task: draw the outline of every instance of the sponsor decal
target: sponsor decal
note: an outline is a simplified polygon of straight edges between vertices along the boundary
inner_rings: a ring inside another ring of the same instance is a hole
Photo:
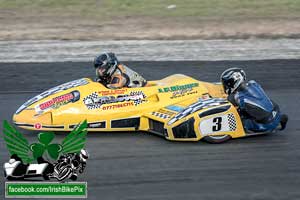
[[[26,102],[20,107],[19,108],[16,112],[17,115],[19,113],[31,105],[49,96],[65,90],[76,87],[88,84],[89,82],[85,79],[79,79],[77,80],[76,80],[69,82],[63,84],[50,89],[34,97]]]
[[[194,88],[188,88],[186,89],[180,90],[173,92],[172,96],[170,98],[172,99],[186,96],[187,95],[197,94],[199,92],[192,89]]]
[[[78,197],[87,198],[87,182],[69,182],[77,180],[77,177],[84,173],[89,155],[86,149],[84,149],[86,140],[87,128],[87,122],[85,121],[79,124],[65,137],[61,143],[53,142],[55,135],[53,132],[40,132],[38,135],[38,141],[30,144],[23,134],[17,131],[15,127],[11,126],[7,121],[3,121],[3,137],[10,155],[9,160],[3,164],[4,176],[5,178],[10,181],[5,183],[5,196],[9,198],[29,198],[58,197],[63,198]],[[27,182],[29,179],[35,182]],[[54,179],[56,182],[50,181]],[[18,182],[12,181],[13,180],[17,180]],[[46,180],[50,182],[44,182]]]
[[[114,95],[118,95],[123,94],[127,92],[127,89],[116,89],[114,90],[109,90],[99,91],[98,94],[100,94],[102,96]]]
[[[198,87],[199,85],[199,83],[190,83],[192,84],[178,85],[169,87],[161,88],[158,89],[159,93],[172,92],[178,91],[179,90],[183,90],[191,88]]]
[[[132,106],[132,105],[136,106],[144,102],[146,102],[145,97],[146,99],[146,95],[141,91],[137,91],[135,92],[131,92],[128,94],[121,95],[115,96],[99,96],[97,92],[95,92],[90,95],[89,95],[83,99],[84,104],[86,105],[88,109],[96,109],[101,108],[104,110],[102,107],[104,106],[102,105],[111,104],[122,103],[122,104],[115,105],[112,107],[105,107],[105,110],[119,108],[123,107],[128,106]],[[127,102],[131,102],[134,104],[123,104]]]
[[[125,107],[130,106],[134,106],[134,103],[132,102],[125,102],[127,103],[123,103],[112,105],[104,106],[103,105],[102,110],[113,110],[113,109]]]
[[[79,91],[76,90],[66,94],[59,96],[47,101],[40,104],[35,107],[35,109],[37,113],[41,113],[47,110],[52,109],[56,109],[71,102],[73,103],[79,100],[80,99],[80,95]]]
[[[41,129],[42,128],[42,124],[40,123],[36,123],[35,125],[34,123],[34,128],[37,129]]]

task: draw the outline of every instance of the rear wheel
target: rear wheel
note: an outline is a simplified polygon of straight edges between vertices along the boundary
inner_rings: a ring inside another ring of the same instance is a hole
[[[219,135],[217,136],[207,136],[203,137],[203,140],[209,143],[217,144],[225,142],[230,139],[231,139],[231,136],[229,135]]]

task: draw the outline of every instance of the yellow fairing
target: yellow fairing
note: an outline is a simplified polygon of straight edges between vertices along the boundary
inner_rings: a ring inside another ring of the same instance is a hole
[[[180,74],[176,74],[157,81],[149,81],[146,87],[138,88],[125,88],[112,90],[105,87],[99,83],[86,78],[77,80],[55,87],[40,94],[23,104],[16,112],[13,117],[15,124],[22,128],[33,130],[69,131],[73,129],[75,125],[87,119],[89,131],[148,131],[162,135],[171,140],[178,140],[195,141],[200,140],[203,136],[199,128],[199,124],[208,117],[199,118],[199,111],[181,119],[172,125],[168,125],[169,120],[180,112],[177,108],[185,108],[201,99],[214,98],[222,98],[226,97],[222,90],[221,85],[199,81],[187,76]],[[191,117],[195,118],[193,126],[197,138],[174,138],[172,132],[172,128]],[[235,132],[221,132],[224,134],[230,134],[233,138],[243,136],[244,132],[238,114],[233,106],[223,114],[229,113],[233,113],[237,121],[237,128]],[[213,134],[221,134],[219,132]]]
[[[232,138],[244,137],[245,135],[244,129],[242,123],[238,114],[234,106],[229,103],[226,103],[221,105],[209,107],[196,112],[191,114],[186,117],[167,127],[168,135],[167,139],[171,140],[180,141],[197,141],[201,140],[204,136],[221,136],[228,135]],[[180,138],[175,136],[176,127],[181,126],[191,120],[193,120],[192,126],[185,126],[190,128],[187,130],[183,129],[185,128],[181,128],[181,133],[186,132],[194,132],[195,137]],[[219,112],[213,113],[212,110],[215,110]],[[226,108],[223,110],[219,108]]]

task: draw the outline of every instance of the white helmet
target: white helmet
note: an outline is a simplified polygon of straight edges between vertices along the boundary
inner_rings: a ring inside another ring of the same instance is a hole
[[[246,81],[246,74],[243,69],[237,68],[231,68],[224,71],[221,76],[221,80],[223,87],[225,93],[229,95],[239,88],[240,85]]]

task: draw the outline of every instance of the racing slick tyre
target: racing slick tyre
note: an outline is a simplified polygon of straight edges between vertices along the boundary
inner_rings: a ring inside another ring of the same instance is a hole
[[[209,143],[216,144],[222,143],[227,141],[227,140],[231,139],[231,136],[229,135],[220,135],[216,136],[207,136],[203,137],[203,140]]]

